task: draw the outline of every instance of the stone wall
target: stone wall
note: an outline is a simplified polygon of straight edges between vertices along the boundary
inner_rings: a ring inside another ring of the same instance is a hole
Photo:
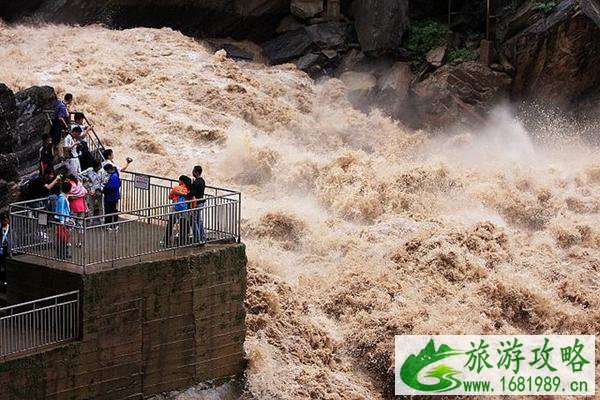
[[[9,296],[12,300],[32,298],[82,287],[82,309],[83,331],[80,341],[49,350],[44,353],[0,364],[0,398],[9,400],[26,399],[124,399],[143,398],[166,391],[185,388],[202,381],[240,375],[244,369],[245,310],[246,266],[245,246],[241,245],[225,245],[207,249],[193,255],[168,260],[144,263],[83,276],[11,261],[8,271],[11,284]],[[31,268],[39,270],[31,275]]]

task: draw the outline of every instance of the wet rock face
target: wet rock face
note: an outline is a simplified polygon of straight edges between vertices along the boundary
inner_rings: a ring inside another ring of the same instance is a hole
[[[17,115],[16,110],[16,103],[14,94],[5,84],[0,84],[0,153],[10,153],[12,150],[12,132],[14,129],[16,122]]]
[[[38,150],[41,144],[41,138],[44,133],[48,133],[50,129],[48,118],[44,112],[53,110],[56,99],[54,88],[47,86],[39,87],[35,86],[24,90],[15,94],[3,84],[0,84],[0,136],[2,140],[0,148],[0,178],[7,180],[15,180],[18,175],[17,171],[21,173],[28,172],[37,165]]]
[[[44,111],[53,111],[56,100],[56,96],[53,88],[49,86],[35,86],[18,92],[15,96],[18,117],[16,123],[16,127],[13,137],[14,149],[18,158],[20,165],[28,169],[37,163],[38,150],[41,145],[41,139],[42,135],[50,132],[50,125],[48,117]]]
[[[254,39],[264,39],[271,36],[282,16],[289,12],[290,0],[119,0],[65,0],[61,1],[49,0],[25,0],[0,9],[1,15],[10,20],[16,20],[24,16],[31,15],[46,21],[83,24],[99,22],[118,27],[131,27],[140,26],[159,27],[168,26],[190,34],[206,36],[229,36]]]
[[[395,50],[400,47],[405,31],[408,29],[409,23],[408,11],[409,7],[408,0],[356,0],[353,4],[353,12],[355,20],[355,27],[362,50],[368,54],[376,55]]]
[[[414,103],[419,119],[424,126],[432,128],[450,127],[457,123],[470,123],[482,121],[487,112],[507,95],[511,84],[511,78],[506,74],[494,71],[476,62],[466,62],[455,66],[451,65],[446,65],[438,69],[424,80],[420,82],[413,88],[414,96]]]
[[[600,62],[600,0],[564,0],[547,14],[535,10],[535,2],[530,2],[521,8],[508,23],[502,47],[503,52],[515,68],[515,76],[513,88],[513,94],[518,97],[548,101],[561,105],[579,96],[589,89],[600,85],[600,70],[598,66]]]
[[[50,88],[31,88],[15,94],[5,85],[0,82],[0,213],[4,213],[8,204],[17,200],[19,193],[16,183],[20,174],[30,167],[34,166],[37,160],[37,151],[41,137],[34,134],[28,135],[29,130],[40,128],[39,116],[43,107],[47,104],[45,100],[48,96],[49,90],[54,97],[54,90]]]
[[[304,66],[308,68],[312,67],[317,61],[322,60],[326,65],[330,58],[336,58],[338,51],[346,51],[349,34],[349,25],[345,23],[335,21],[331,21],[322,23],[311,25],[288,31],[267,42],[263,43],[263,51],[271,64],[278,64],[290,61],[296,59],[297,65]],[[312,53],[317,53],[318,57],[305,57]]]

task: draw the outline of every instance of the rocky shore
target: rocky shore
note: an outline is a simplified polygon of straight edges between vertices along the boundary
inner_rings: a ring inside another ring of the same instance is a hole
[[[158,27],[168,26],[200,38],[229,38],[231,43],[220,41],[217,47],[224,47],[233,58],[248,60],[256,56],[235,45],[237,40],[249,40],[260,45],[260,58],[271,64],[292,63],[316,79],[325,76],[339,77],[348,85],[351,99],[357,107],[367,109],[376,107],[414,127],[444,128],[457,123],[478,121],[496,104],[506,99],[514,101],[536,101],[570,110],[595,112],[588,99],[597,97],[600,90],[600,73],[596,66],[600,60],[600,2],[596,0],[539,1],[535,0],[494,0],[490,28],[486,33],[485,2],[475,5],[463,0],[452,1],[450,11],[446,1],[398,0],[154,0],[147,1],[125,0],[70,0],[59,2],[47,0],[27,0],[0,6],[0,14],[6,21],[24,21],[28,20],[85,24],[98,22],[119,28],[142,26]],[[490,39],[491,52],[486,52],[482,68],[481,40]]]

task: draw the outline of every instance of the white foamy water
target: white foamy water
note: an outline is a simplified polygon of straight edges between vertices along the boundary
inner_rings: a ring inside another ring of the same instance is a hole
[[[411,133],[376,112],[368,116],[352,109],[345,98],[343,83],[334,79],[317,85],[292,66],[267,67],[249,62],[242,65],[207,51],[201,43],[168,29],[139,29],[113,31],[100,27],[0,27],[0,80],[16,90],[40,83],[76,94],[76,108],[84,109],[119,159],[132,155],[137,170],[175,177],[201,163],[209,184],[240,189],[244,192],[243,231],[249,259],[248,289],[247,394],[260,399],[297,399],[308,398],[373,399],[390,397],[393,390],[393,335],[402,333],[431,334],[549,333],[554,332],[598,334],[600,326],[599,264],[600,254],[600,160],[597,149],[579,144],[577,140],[531,141],[531,135],[503,109],[475,132],[462,132],[457,136],[431,138],[425,133]]]

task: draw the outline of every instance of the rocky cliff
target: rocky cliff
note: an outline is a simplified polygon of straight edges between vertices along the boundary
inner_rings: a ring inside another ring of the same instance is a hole
[[[492,68],[476,68],[468,62],[482,60],[480,44],[486,34],[485,2],[453,0],[449,11],[447,1],[395,0],[101,0],[24,0],[0,5],[0,15],[10,21],[31,17],[51,22],[102,23],[116,27],[149,26],[156,27],[169,26],[198,37],[229,37],[256,41],[262,51],[260,58],[271,64],[292,63],[316,79],[325,75],[342,78],[348,85],[351,98],[357,107],[368,109],[373,106],[382,109],[392,116],[416,126],[441,127],[461,121],[466,114],[478,121],[493,104],[504,98],[532,100],[556,104],[573,109],[595,97],[600,89],[600,71],[595,67],[600,60],[600,0],[569,0],[542,2],[535,0],[495,0],[492,12],[495,16],[490,33]],[[228,43],[219,43],[232,57],[247,60],[254,56]]]
[[[35,170],[37,163],[37,153],[41,143],[41,136],[50,130],[48,119],[44,111],[51,110],[56,99],[54,89],[48,86],[34,87],[15,93],[4,84],[0,83],[0,212],[4,211],[7,204],[19,197],[16,185],[20,175]]]
[[[600,70],[597,66],[600,62],[600,2],[596,0],[563,0],[553,7],[550,3],[547,8],[541,8],[539,2],[527,2],[512,16],[508,18],[502,39],[501,50],[515,68],[515,76],[512,93],[515,97],[547,101],[561,104],[572,102],[591,89],[600,87]]]

